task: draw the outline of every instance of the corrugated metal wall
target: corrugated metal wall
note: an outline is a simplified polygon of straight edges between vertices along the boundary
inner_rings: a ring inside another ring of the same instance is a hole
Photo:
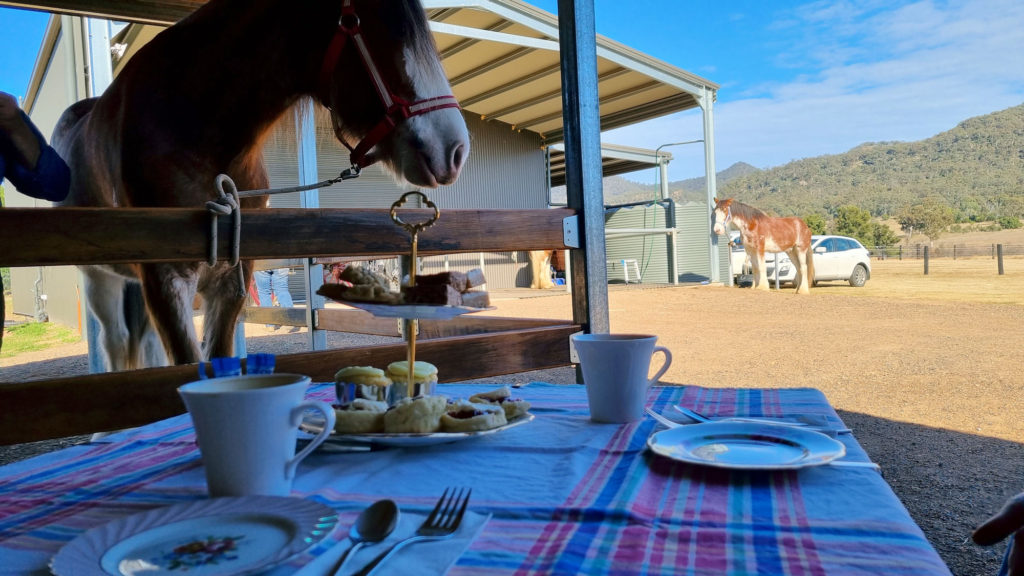
[[[454,185],[424,191],[442,210],[446,208],[517,209],[545,208],[547,192],[546,160],[538,134],[514,131],[508,124],[482,121],[467,114],[466,119],[472,139],[472,151],[458,181]],[[363,170],[358,179],[346,181],[320,191],[319,202],[322,208],[387,208],[404,192],[414,188],[407,185],[401,186],[378,164]],[[264,156],[273,188],[296,185],[298,176],[297,149],[293,115],[287,114],[265,145]],[[526,253],[489,253],[484,255],[484,266],[489,288],[530,286],[528,259]],[[317,129],[318,177],[323,180],[335,177],[349,166],[349,152],[335,140],[326,111],[318,109],[316,121]],[[447,255],[448,268],[462,271],[481,266],[480,253]],[[300,207],[300,194],[295,193],[271,196],[271,207]],[[444,270],[445,257],[425,257],[421,265],[425,274]],[[295,294],[302,293],[301,277],[292,276],[290,284]]]
[[[608,274],[610,282],[622,282],[624,278],[620,259],[637,259],[644,283],[671,283],[670,266],[671,241],[667,234],[624,236],[608,235],[606,246],[607,257],[609,261]],[[678,281],[685,283],[707,281],[710,277],[708,230],[708,209],[705,204],[693,202],[675,206],[675,219],[677,231],[677,267]],[[630,228],[666,228],[668,204],[651,204],[606,210],[606,230]],[[630,266],[630,278],[633,282],[633,270]]]
[[[676,205],[676,217],[678,230],[677,239],[679,248],[677,269],[680,282],[701,282],[709,280],[711,276],[710,263],[710,245],[709,241],[710,215],[707,203],[689,202]]]
[[[667,234],[640,235],[620,236],[612,234],[607,236],[606,249],[609,282],[622,282],[625,277],[620,259],[636,259],[644,283],[669,283],[668,259],[670,240]],[[606,232],[616,229],[640,229],[665,228],[667,211],[664,204],[653,204],[607,209],[605,213]],[[631,282],[636,282],[633,268],[630,264],[629,274]]]

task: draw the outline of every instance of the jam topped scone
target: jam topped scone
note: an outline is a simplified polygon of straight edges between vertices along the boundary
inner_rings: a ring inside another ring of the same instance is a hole
[[[441,418],[442,430],[446,432],[470,432],[487,430],[501,426],[507,423],[504,411],[501,407],[494,404],[471,403],[465,400],[459,400],[449,404],[446,412]]]
[[[474,395],[469,398],[470,402],[500,405],[504,410],[506,419],[509,420],[520,417],[526,414],[531,406],[529,402],[511,396],[511,390],[508,386],[504,386],[491,391]]]

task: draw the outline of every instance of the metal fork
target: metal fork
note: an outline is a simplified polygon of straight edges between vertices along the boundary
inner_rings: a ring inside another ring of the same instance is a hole
[[[460,525],[470,499],[471,489],[450,487],[446,489],[429,515],[416,531],[414,535],[396,543],[363,568],[358,574],[364,576],[368,576],[384,561],[390,557],[401,548],[414,542],[444,540],[454,535]]]
[[[811,426],[805,423],[793,423],[789,421],[777,420],[766,418],[758,418],[730,417],[717,420],[712,420],[698,414],[702,420],[695,417],[693,419],[698,421],[698,423],[719,422],[733,422],[764,423],[781,425],[795,427],[799,427],[823,433],[831,437],[835,437],[840,434],[848,434],[853,432],[848,428],[841,428],[835,429],[825,426]],[[666,428],[674,428],[687,425],[672,420],[648,408],[644,410],[650,417]]]

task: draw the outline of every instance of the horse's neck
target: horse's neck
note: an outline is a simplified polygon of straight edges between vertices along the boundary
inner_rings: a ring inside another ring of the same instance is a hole
[[[177,65],[176,86],[188,96],[179,100],[191,109],[181,111],[191,117],[197,128],[189,133],[197,146],[207,143],[224,148],[243,148],[256,146],[280,115],[302,96],[313,92],[321,58],[334,27],[325,2],[295,2],[291,0],[213,0],[175,29],[168,29],[168,40],[155,55],[158,61],[179,58],[182,53],[194,55],[201,49],[203,56]]]
[[[754,223],[748,220],[746,217],[733,214],[729,221],[729,225],[738,230],[743,234],[749,233],[754,228]]]

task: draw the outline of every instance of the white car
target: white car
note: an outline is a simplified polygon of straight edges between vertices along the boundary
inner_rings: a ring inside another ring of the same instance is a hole
[[[862,287],[870,277],[871,272],[870,261],[870,252],[857,240],[849,237],[830,235],[813,235],[811,244],[814,255],[814,284],[825,281],[848,281],[853,287]],[[778,257],[779,283],[793,283],[796,273],[795,267],[786,253],[777,254],[766,254],[766,272],[769,283],[774,283],[775,279],[776,262],[774,256]]]

